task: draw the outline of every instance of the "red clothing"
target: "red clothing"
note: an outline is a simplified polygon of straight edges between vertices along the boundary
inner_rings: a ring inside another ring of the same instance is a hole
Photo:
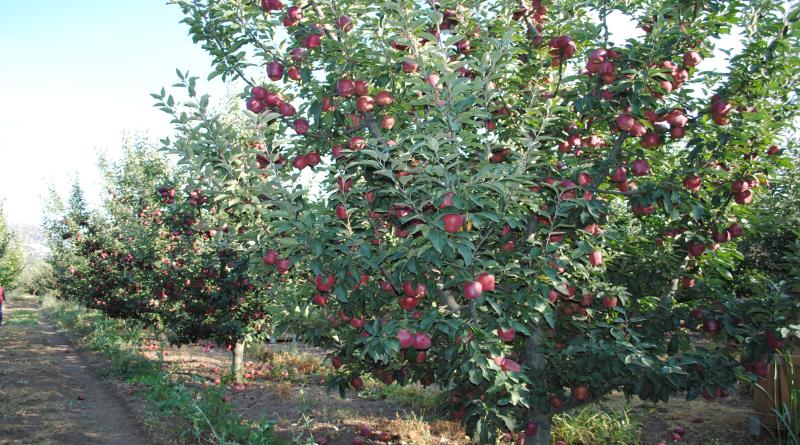
[[[4,289],[1,285],[0,287],[0,304],[3,304],[4,290]]]

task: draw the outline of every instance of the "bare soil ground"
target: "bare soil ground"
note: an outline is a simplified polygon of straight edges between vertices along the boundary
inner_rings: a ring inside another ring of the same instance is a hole
[[[0,444],[73,445],[81,444],[126,445],[152,445],[138,424],[126,403],[96,375],[97,358],[73,349],[52,325],[41,319],[37,304],[24,300],[18,300],[4,305],[4,321],[0,329]]]

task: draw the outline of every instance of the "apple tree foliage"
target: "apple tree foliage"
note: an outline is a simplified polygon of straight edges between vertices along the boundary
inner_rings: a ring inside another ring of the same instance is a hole
[[[192,36],[213,57],[214,75],[248,84],[240,97],[248,111],[231,114],[210,111],[208,98],[196,92],[196,79],[179,72],[183,102],[164,91],[155,95],[159,107],[171,114],[178,135],[163,143],[192,177],[164,207],[170,237],[163,270],[169,323],[187,340],[218,332],[235,341],[263,333],[261,318],[273,314],[305,339],[333,350],[331,386],[359,389],[367,372],[386,382],[437,384],[449,394],[441,405],[481,443],[491,442],[499,432],[524,433],[531,443],[548,443],[551,415],[616,390],[654,402],[674,396],[719,398],[739,377],[762,373],[772,350],[784,346],[797,313],[796,301],[784,291],[743,297],[729,290],[751,203],[759,198],[775,171],[792,163],[787,154],[798,118],[798,11],[793,3],[766,1],[665,0],[660,2],[591,0],[512,2],[378,0],[374,2],[313,0],[285,6],[281,1],[178,1]],[[723,72],[704,65],[718,39],[740,38],[744,46]],[[642,32],[616,45],[610,18],[636,22]],[[308,170],[322,189],[311,194]],[[204,271],[202,281],[181,271]],[[208,198],[199,204],[192,190]],[[270,306],[288,304],[288,313]]]

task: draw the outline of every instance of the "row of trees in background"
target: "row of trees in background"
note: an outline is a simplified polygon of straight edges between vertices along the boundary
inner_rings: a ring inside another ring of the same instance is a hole
[[[214,57],[214,75],[248,84],[241,97],[247,110],[212,110],[193,77],[179,72],[180,99],[164,90],[154,95],[158,107],[171,115],[176,132],[157,153],[140,143],[131,145],[120,163],[105,166],[109,196],[100,212],[88,212],[77,189],[66,206],[54,206],[47,224],[54,252],[52,264],[60,293],[117,317],[139,320],[163,330],[177,345],[208,338],[227,344],[234,353],[234,370],[240,369],[242,344],[287,330],[331,351],[333,388],[359,390],[367,373],[385,382],[436,384],[448,393],[441,408],[463,422],[476,441],[487,444],[504,432],[536,444],[549,443],[551,416],[616,390],[657,402],[679,393],[716,399],[739,378],[765,374],[772,352],[797,333],[797,266],[781,260],[798,237],[789,221],[797,221],[795,132],[798,115],[798,10],[774,1],[613,1],[515,2],[311,1],[293,5],[265,2],[179,2],[192,36]],[[732,58],[729,74],[703,70],[702,60],[712,51],[712,38],[724,38],[733,30],[743,32],[744,51]],[[639,22],[645,34],[614,47],[606,20],[612,13]],[[309,169],[323,191],[310,194]]]
[[[0,287],[10,290],[16,287],[19,278],[23,271],[25,260],[22,248],[14,233],[8,225],[2,206],[0,204]]]

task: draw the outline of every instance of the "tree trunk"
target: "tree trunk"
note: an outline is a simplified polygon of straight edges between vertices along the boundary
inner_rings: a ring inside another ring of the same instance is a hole
[[[672,279],[670,283],[669,291],[665,296],[665,301],[671,304],[679,288],[681,278],[687,266],[689,258],[690,257],[686,256],[680,262],[675,275]]]
[[[231,373],[236,383],[240,383],[243,381],[244,355],[244,351],[245,341],[246,340],[242,339],[235,343],[232,349],[232,353],[233,357]]]
[[[534,330],[530,336],[526,339],[525,352],[527,365],[531,368],[539,371],[543,374],[547,365],[547,359],[545,354],[540,352],[536,352],[536,348],[542,344],[542,335],[539,330]],[[538,416],[534,419],[537,423],[538,429],[536,434],[532,436],[526,437],[524,445],[550,445],[551,441],[551,423],[552,415],[548,414]],[[533,377],[538,378],[539,376]]]
[[[536,418],[536,420],[538,427],[537,433],[533,436],[527,437],[524,443],[526,445],[551,445],[551,422],[552,416],[548,415],[544,415]]]

